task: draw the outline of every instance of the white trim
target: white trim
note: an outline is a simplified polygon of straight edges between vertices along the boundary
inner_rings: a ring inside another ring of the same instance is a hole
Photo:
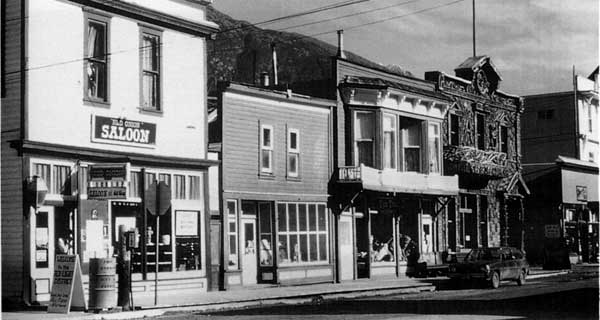
[[[322,197],[329,197],[329,195],[325,193],[326,194],[307,194],[301,193],[303,194],[295,193],[287,193],[265,192],[259,192],[245,191],[227,190],[223,190],[224,193],[241,194],[265,195],[286,196],[298,197],[301,196]]]
[[[269,173],[273,173],[273,169],[274,145],[273,147],[274,141],[273,142],[274,134],[274,130],[272,125],[260,124],[260,134],[259,145],[260,155],[259,164],[260,172]],[[269,156],[269,166],[264,168],[263,163],[263,152],[268,152]],[[267,146],[264,145],[265,139],[264,133],[265,129],[269,129],[269,145]]]

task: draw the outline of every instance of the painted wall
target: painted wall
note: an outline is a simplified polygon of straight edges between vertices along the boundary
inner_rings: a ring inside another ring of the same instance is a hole
[[[227,192],[235,191],[239,192],[287,194],[302,196],[302,194],[327,195],[327,185],[330,173],[329,168],[330,141],[329,134],[329,109],[290,102],[285,102],[235,93],[225,92],[223,99],[223,170],[226,174],[223,178],[223,189]],[[259,133],[261,124],[273,126],[273,178],[263,178],[259,176]],[[287,127],[299,130],[300,154],[300,168],[298,181],[286,179],[287,151]]]
[[[157,0],[120,0],[122,1],[131,3],[157,11],[175,16],[198,23],[202,23],[204,24],[208,23],[205,18],[205,7],[197,3],[190,1]],[[212,2],[211,0],[206,2]]]
[[[583,201],[578,201],[577,199],[576,186],[583,186],[587,188],[587,202],[598,202],[598,172],[595,174],[578,170],[568,169],[565,168],[561,170],[562,192],[562,200],[564,203],[577,204],[583,204]]]
[[[588,93],[587,98],[582,94],[578,94],[578,98],[579,132],[581,133],[580,140],[580,150],[579,159],[586,161],[592,161],[598,163],[599,149],[598,114],[598,98],[597,93],[595,99],[591,99]]]
[[[156,114],[140,111],[139,22],[115,16],[110,20],[110,35],[109,94],[110,106],[83,104],[84,70],[83,56],[84,38],[84,13],[80,7],[60,1],[31,1],[29,9],[28,51],[29,55],[27,138],[33,141],[153,155],[194,158],[204,158],[206,141],[204,132],[206,103],[205,74],[205,39],[165,29],[162,34],[162,113]],[[157,128],[156,144],[152,149],[91,142],[91,123],[92,115],[127,119],[155,123]]]

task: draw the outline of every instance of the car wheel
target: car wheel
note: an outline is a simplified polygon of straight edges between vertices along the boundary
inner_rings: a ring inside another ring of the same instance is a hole
[[[517,280],[517,284],[520,286],[522,286],[526,281],[526,274],[525,270],[522,270],[519,275],[519,276]]]
[[[496,289],[500,286],[500,276],[498,272],[494,272],[492,275],[490,282],[491,288]]]

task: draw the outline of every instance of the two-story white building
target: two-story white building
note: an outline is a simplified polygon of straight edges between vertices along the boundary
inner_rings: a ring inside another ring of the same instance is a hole
[[[116,251],[119,229],[139,231],[138,246],[132,250],[133,290],[137,305],[153,294],[150,290],[158,267],[159,293],[165,295],[184,287],[195,292],[206,291],[210,280],[208,192],[208,168],[218,162],[207,158],[207,138],[206,39],[219,28],[205,19],[205,9],[210,0],[145,0],[27,1],[7,0],[2,3],[2,221],[2,298],[32,302],[47,301],[50,296],[54,258],[57,253],[79,254],[85,275],[89,258],[112,257]]]

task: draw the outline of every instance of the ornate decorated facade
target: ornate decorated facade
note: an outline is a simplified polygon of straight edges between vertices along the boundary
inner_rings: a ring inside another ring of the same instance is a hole
[[[521,177],[520,120],[523,109],[521,97],[500,92],[499,87],[502,78],[488,56],[476,56],[467,59],[455,69],[455,76],[436,71],[425,73],[425,79],[436,83],[437,89],[450,97],[454,102],[443,122],[443,149],[444,175],[458,175],[460,192],[458,200],[449,205],[448,220],[449,245],[451,249],[472,248],[490,246],[509,245],[517,247],[523,247],[523,196],[529,192]]]

